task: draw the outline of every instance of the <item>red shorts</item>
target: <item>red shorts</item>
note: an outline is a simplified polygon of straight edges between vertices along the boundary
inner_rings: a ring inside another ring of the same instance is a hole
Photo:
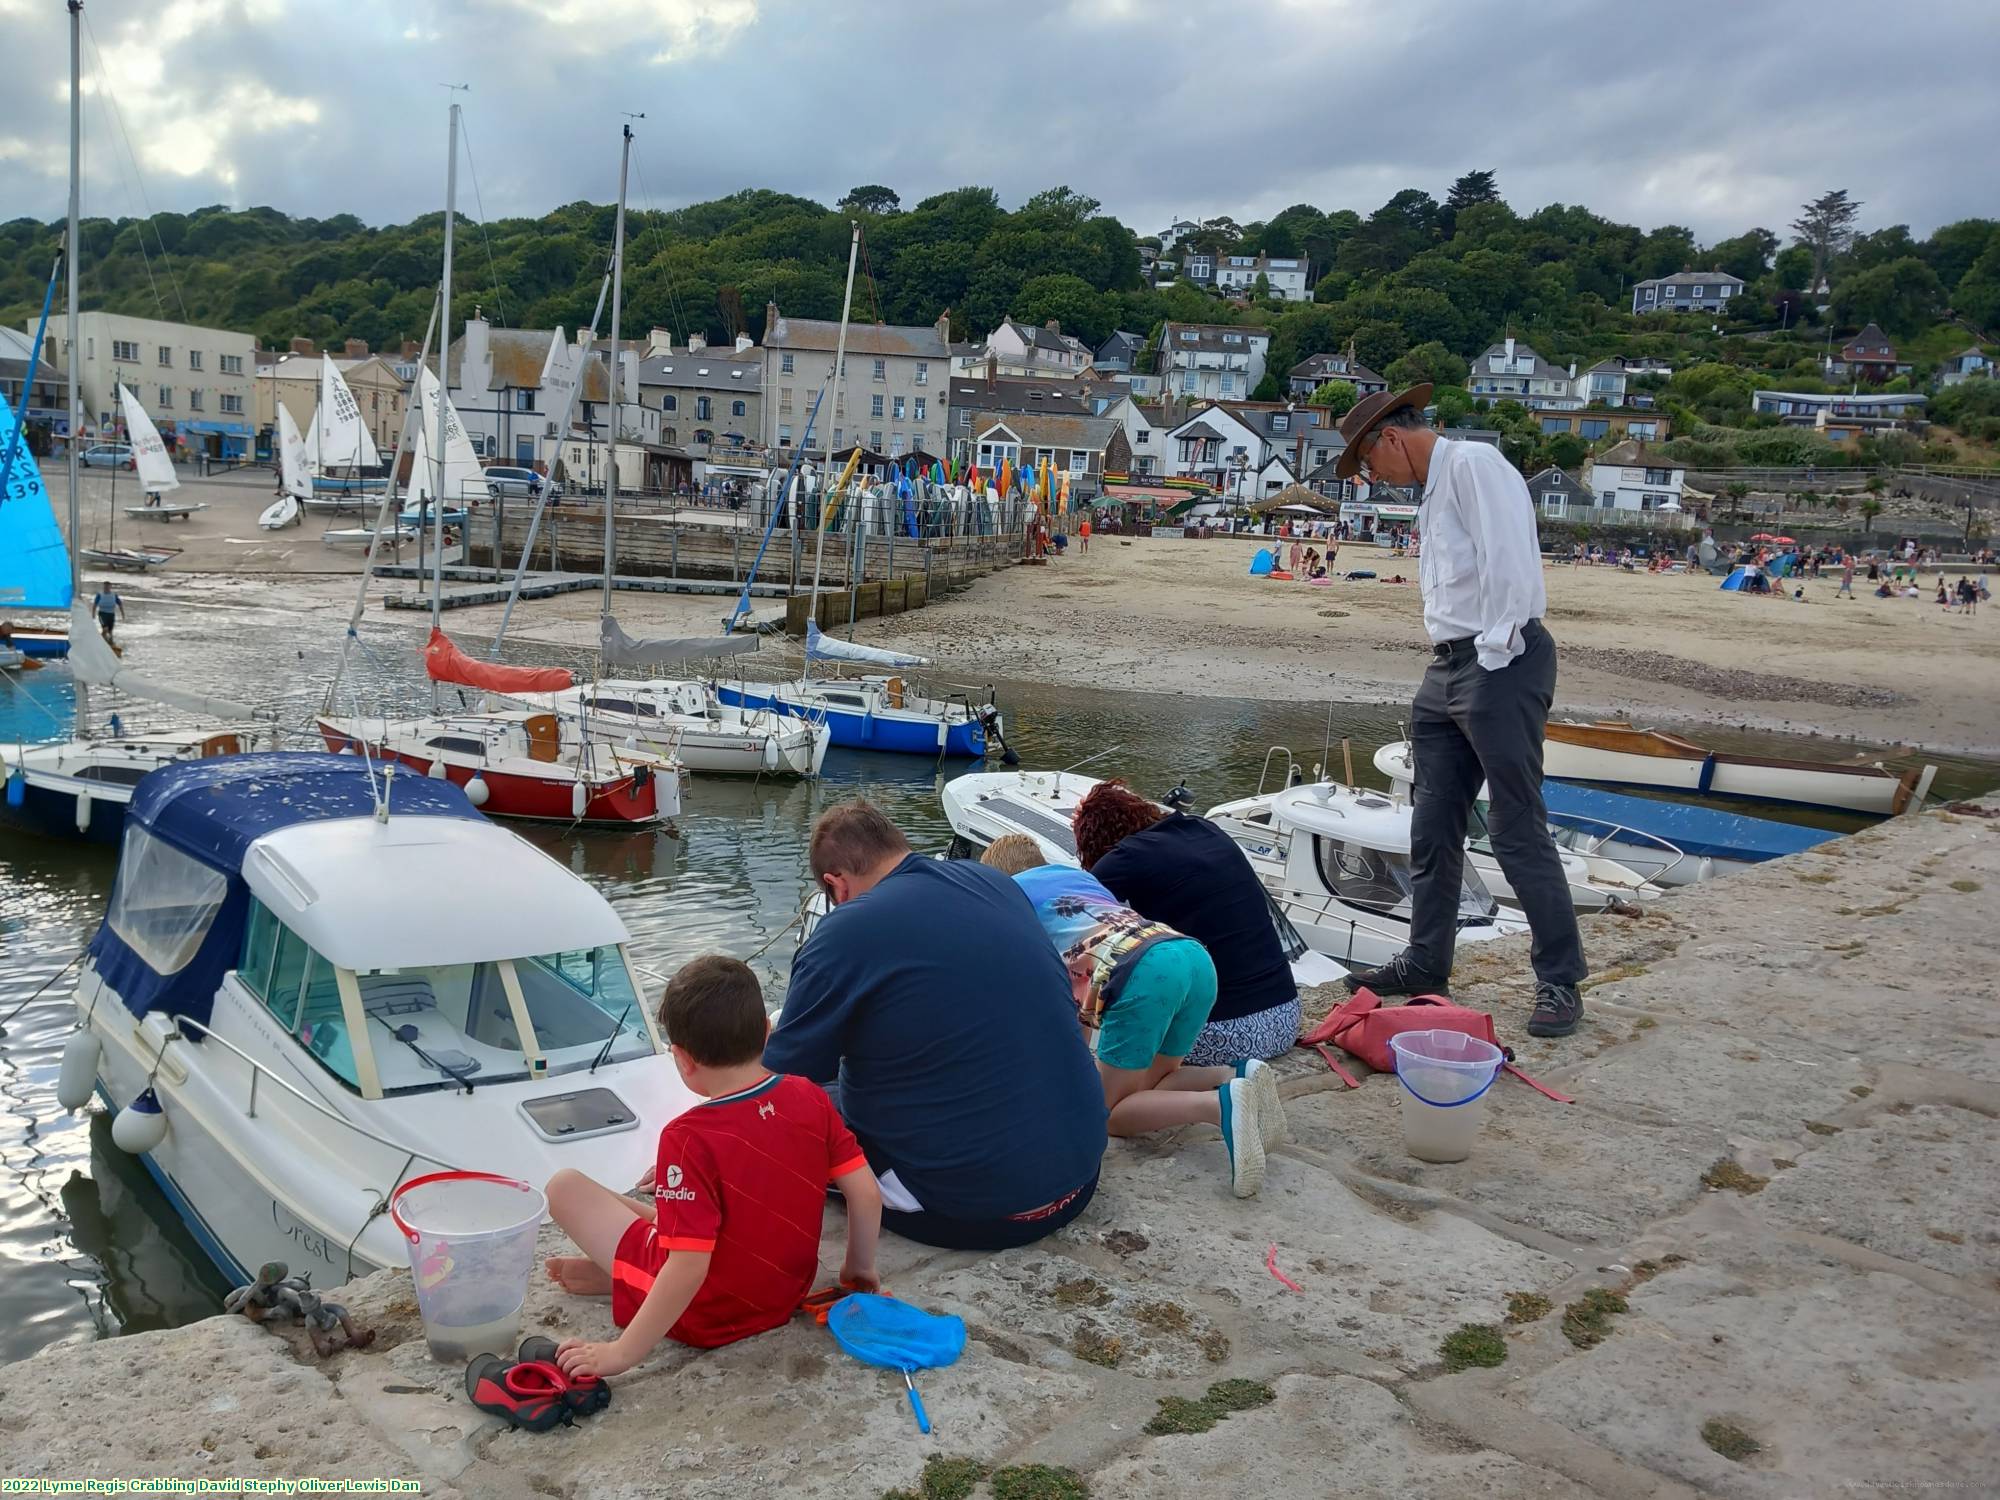
[[[640,1308],[670,1254],[659,1242],[654,1223],[649,1219],[636,1218],[621,1237],[614,1256],[612,1299],[612,1316],[617,1328],[625,1328]]]

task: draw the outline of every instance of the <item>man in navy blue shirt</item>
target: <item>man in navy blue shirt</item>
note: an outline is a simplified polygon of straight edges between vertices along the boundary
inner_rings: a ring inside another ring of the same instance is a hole
[[[859,800],[831,808],[816,822],[808,854],[811,871],[834,905],[795,958],[783,1013],[763,1055],[766,1068],[838,1087],[836,1101],[882,1183],[885,1227],[922,1243],[956,1249],[1003,1249],[1031,1243],[1076,1218],[1094,1194],[1107,1131],[1102,1089],[1077,1017],[1068,974],[1016,883],[978,863],[920,858],[881,810]]]

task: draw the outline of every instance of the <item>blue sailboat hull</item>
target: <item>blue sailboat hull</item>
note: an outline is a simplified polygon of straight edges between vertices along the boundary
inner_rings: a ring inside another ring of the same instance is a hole
[[[25,781],[20,785],[18,804],[14,790],[0,779],[5,794],[0,796],[0,826],[47,837],[113,846],[121,841],[128,803],[93,794],[88,825],[83,831],[77,827],[75,794]]]
[[[1615,823],[1668,841],[1690,856],[1752,865],[1797,853],[1842,836],[1830,830],[1749,817],[1695,805],[1619,794],[1545,779],[1542,790],[1550,822]]]
[[[983,724],[969,720],[956,721],[947,726],[942,751],[939,746],[937,721],[896,719],[815,703],[811,712],[824,715],[832,746],[888,752],[978,759],[986,756],[986,736]],[[718,684],[717,693],[724,705],[770,710],[783,716],[807,718],[807,712],[798,703],[752,689]]]

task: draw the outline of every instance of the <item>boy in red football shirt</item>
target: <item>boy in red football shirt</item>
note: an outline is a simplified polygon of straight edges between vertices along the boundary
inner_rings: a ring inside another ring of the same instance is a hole
[[[556,1359],[568,1374],[618,1375],[646,1359],[663,1337],[696,1347],[716,1347],[780,1326],[789,1319],[814,1282],[827,1184],[840,1188],[847,1205],[847,1250],[840,1281],[855,1289],[879,1290],[874,1261],[881,1211],[879,1188],[862,1152],[821,1087],[799,1078],[769,1073],[760,1063],[769,1027],[756,976],[739,960],[712,954],[685,965],[668,984],[658,1014],[681,1077],[706,1100],[667,1125],[661,1133],[650,1208],[569,1169],[557,1172],[546,1187],[550,1213],[586,1256],[550,1258],[547,1274],[573,1293],[610,1296],[620,1336],[610,1341],[564,1340]]]

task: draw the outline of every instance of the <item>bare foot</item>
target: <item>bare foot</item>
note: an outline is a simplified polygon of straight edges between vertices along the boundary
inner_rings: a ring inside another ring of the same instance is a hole
[[[573,1294],[587,1296],[609,1296],[612,1290],[611,1276],[588,1257],[550,1257],[546,1262],[546,1271],[551,1280]]]

